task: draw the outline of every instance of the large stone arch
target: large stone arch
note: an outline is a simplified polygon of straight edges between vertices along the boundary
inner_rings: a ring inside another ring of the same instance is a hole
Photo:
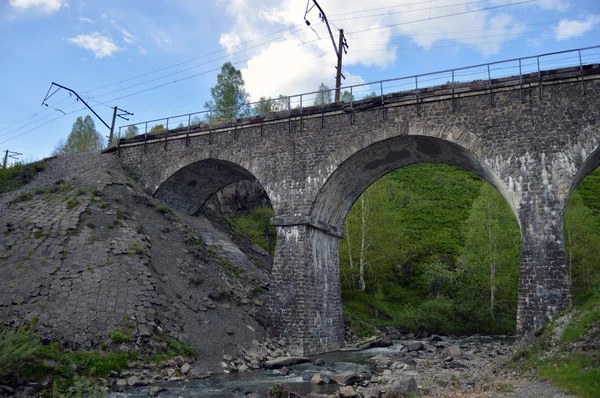
[[[513,195],[507,188],[500,177],[482,160],[473,152],[447,139],[423,135],[402,135],[375,142],[352,153],[331,171],[319,190],[303,225],[282,225],[278,227],[278,242],[272,279],[286,283],[285,289],[280,289],[272,295],[272,317],[275,327],[280,334],[291,339],[292,349],[303,354],[338,349],[343,343],[344,332],[339,269],[339,242],[343,235],[343,226],[345,219],[353,204],[370,185],[389,172],[409,165],[423,163],[442,163],[460,167],[475,173],[493,185],[508,202],[517,220],[519,219]],[[297,265],[295,270],[290,264]]]
[[[226,186],[244,180],[248,180],[261,182],[255,175],[245,168],[235,163],[225,160],[212,158],[208,158],[187,164],[168,176],[154,193],[154,197],[169,207],[180,212],[191,215],[196,214],[211,196]]]

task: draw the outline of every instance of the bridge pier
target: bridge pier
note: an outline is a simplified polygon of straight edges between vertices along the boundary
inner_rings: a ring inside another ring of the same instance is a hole
[[[344,332],[341,297],[341,290],[338,261],[338,248],[341,235],[334,233],[333,229],[315,227],[315,223],[293,217],[273,219],[277,229],[277,244],[272,268],[269,304],[270,310],[270,324],[276,334],[287,339],[288,348],[295,355],[308,355],[337,350],[344,345]]]

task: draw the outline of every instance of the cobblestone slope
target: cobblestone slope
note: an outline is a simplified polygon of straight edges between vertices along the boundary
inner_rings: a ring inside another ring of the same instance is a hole
[[[252,256],[257,250],[241,250],[221,231],[205,218],[179,215],[159,206],[122,172],[113,155],[81,154],[49,160],[46,170],[36,176],[33,182],[17,191],[0,195],[0,322],[16,325],[33,321],[43,337],[78,349],[107,348],[155,351],[163,348],[168,340],[175,339],[192,345],[203,359],[202,370],[214,370],[223,354],[239,355],[238,345],[265,338],[264,330],[257,321],[268,285],[268,275],[260,266],[260,256]],[[111,339],[117,331],[126,336],[127,344]]]

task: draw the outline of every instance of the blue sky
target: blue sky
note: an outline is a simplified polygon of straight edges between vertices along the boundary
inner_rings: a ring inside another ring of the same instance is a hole
[[[90,113],[64,91],[59,91],[47,101],[48,108],[40,105],[52,81],[76,90],[109,125],[114,105],[134,113],[131,121],[136,122],[202,110],[222,63],[229,61],[242,71],[252,101],[264,96],[290,95],[317,90],[320,81],[334,87],[336,57],[325,26],[314,8],[306,15],[314,31],[303,23],[307,0],[95,0],[0,0],[0,50],[3,56],[0,68],[3,91],[0,97],[0,151],[8,150],[19,152],[28,160],[49,156],[58,141],[67,137],[76,118]],[[335,0],[319,0],[337,37],[338,28],[345,30],[349,46],[348,54],[344,59],[345,85],[356,84],[556,51],[599,45],[600,4],[598,0]],[[600,49],[585,52],[584,62],[600,62]],[[109,131],[95,118],[96,128],[105,136]],[[128,123],[120,120],[117,126]]]

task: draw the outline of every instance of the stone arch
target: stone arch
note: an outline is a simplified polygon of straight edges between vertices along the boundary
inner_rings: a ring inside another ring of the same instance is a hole
[[[517,209],[511,194],[497,174],[473,152],[460,145],[442,138],[420,135],[405,135],[384,140],[375,143],[354,153],[338,166],[323,185],[314,202],[311,211],[311,217],[319,224],[329,225],[335,230],[341,233],[345,219],[353,204],[364,191],[373,183],[390,172],[405,166],[421,163],[442,163],[459,167],[475,173],[484,179],[497,189],[508,202],[518,222],[519,220]]]
[[[191,163],[179,169],[169,176],[158,188],[153,196],[169,207],[182,213],[195,215],[211,196],[226,186],[244,180],[256,180],[264,186],[256,176],[244,167],[230,161],[212,158],[208,158]]]

